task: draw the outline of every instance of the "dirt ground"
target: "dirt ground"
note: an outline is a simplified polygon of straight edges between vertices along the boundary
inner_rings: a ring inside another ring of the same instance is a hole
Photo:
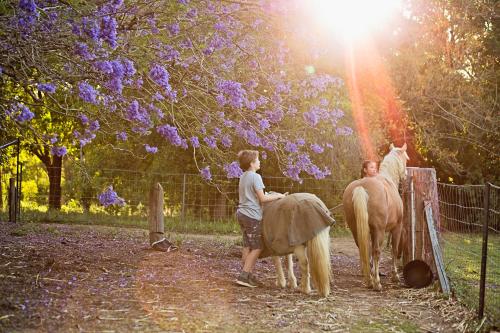
[[[179,251],[166,253],[148,250],[147,233],[143,230],[106,227],[59,225],[14,225],[10,223],[0,223],[0,332],[298,332],[454,332],[467,330],[463,309],[452,301],[441,297],[430,288],[423,290],[411,290],[390,282],[390,277],[382,277],[383,292],[364,289],[359,271],[357,249],[350,237],[332,239],[332,261],[333,271],[332,294],[324,299],[315,294],[305,295],[297,291],[275,287],[274,268],[270,259],[259,261],[255,274],[266,286],[253,289],[237,286],[234,280],[240,268],[240,248],[237,237],[178,235],[170,235],[170,240],[180,245]],[[389,272],[389,256],[385,254],[382,264],[382,272]]]

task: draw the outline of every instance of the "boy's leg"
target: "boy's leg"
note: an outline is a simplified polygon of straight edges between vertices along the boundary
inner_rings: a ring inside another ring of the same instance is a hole
[[[245,272],[251,273],[252,272],[257,260],[259,256],[262,251],[262,249],[252,249],[248,254],[244,263],[243,270]]]
[[[242,266],[244,266],[246,259],[250,251],[250,248],[247,246],[243,248],[242,253]]]

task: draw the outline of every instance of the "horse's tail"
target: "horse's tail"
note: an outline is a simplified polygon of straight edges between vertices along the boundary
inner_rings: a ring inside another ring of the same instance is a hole
[[[353,198],[352,196],[356,224],[357,236],[356,234],[360,256],[360,260],[364,277],[367,278],[370,276],[369,253],[370,235],[368,220],[368,200],[369,196],[365,189],[361,186],[357,186],[353,191]]]
[[[318,290],[319,294],[323,296],[328,296],[330,292],[331,265],[330,258],[330,245],[329,226],[319,233],[313,238],[307,242],[307,253],[312,281]]]

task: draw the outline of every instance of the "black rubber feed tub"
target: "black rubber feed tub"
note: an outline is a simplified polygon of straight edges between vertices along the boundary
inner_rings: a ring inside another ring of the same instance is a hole
[[[432,271],[427,263],[423,261],[419,260],[414,260],[409,262],[404,266],[403,271],[403,275],[405,282],[408,287],[415,288],[423,288],[429,286],[432,282],[434,277]]]

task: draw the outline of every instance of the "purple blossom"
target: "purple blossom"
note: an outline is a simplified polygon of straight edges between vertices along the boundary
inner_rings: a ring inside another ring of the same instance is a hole
[[[213,149],[217,148],[217,145],[215,137],[212,136],[208,136],[203,138],[204,141],[209,147]]]
[[[98,199],[101,204],[106,207],[113,205],[124,206],[125,202],[123,198],[118,197],[117,193],[113,190],[113,186],[111,184],[105,191],[98,195]]]
[[[79,86],[79,96],[86,102],[94,104],[98,104],[97,101],[97,96],[98,94],[94,87],[89,84],[86,82],[80,82],[78,86]]]
[[[12,104],[11,108],[6,111],[7,115],[8,115],[13,118],[20,123],[23,123],[29,121],[34,117],[34,113],[30,111],[30,109],[25,105],[21,103],[17,103],[13,105]]]
[[[117,139],[122,141],[126,141],[128,137],[127,138],[127,133],[125,132],[120,132],[116,134]]]
[[[199,140],[198,137],[194,136],[190,138],[191,146],[192,144],[193,148],[199,148],[200,146]]]
[[[146,110],[142,107],[140,105],[138,101],[137,100],[133,100],[130,104],[127,110],[126,114],[128,119],[132,121],[136,121],[149,128],[150,127],[152,126],[152,122],[149,115]]]
[[[324,152],[324,148],[321,146],[315,143],[316,144],[311,144],[311,150],[316,153],[319,154]]]
[[[288,142],[285,145],[285,150],[290,153],[296,153],[298,152],[298,148],[296,143]]]
[[[303,114],[303,117],[306,123],[307,123],[311,126],[313,126],[313,127],[317,125],[319,121],[319,116],[315,108],[311,108],[311,109]]]
[[[215,30],[224,31],[226,30],[226,24],[225,26],[224,22],[218,21],[214,24],[214,28]]]
[[[159,126],[157,127],[157,131],[160,135],[166,139],[173,145],[177,146],[181,146],[182,144],[182,140],[180,136],[176,127],[166,124],[165,125]]]
[[[109,44],[113,49],[116,48],[117,44],[117,23],[115,18],[108,16],[106,16],[102,18],[101,23],[100,38],[101,38]]]
[[[230,105],[236,108],[241,108],[246,98],[246,91],[242,87],[241,83],[229,80],[222,80],[217,83],[217,87],[219,91],[223,94],[228,97]]]
[[[300,172],[300,169],[296,166],[292,165],[288,165],[287,169],[284,171],[284,175],[296,181],[302,182],[302,181],[299,176]]]
[[[123,66],[125,69],[125,75],[131,77],[129,76],[134,76],[134,75],[136,72],[135,66],[133,61],[129,59],[125,58],[123,58],[122,61]]]
[[[38,90],[49,93],[54,93],[56,90],[56,88],[54,84],[50,83],[40,83],[37,85],[38,89]]]
[[[149,153],[156,154],[158,152],[158,148],[153,146],[151,146],[147,144],[144,145],[146,151]]]
[[[193,45],[190,39],[185,39],[179,43],[179,47],[181,48],[188,49],[193,47]]]
[[[242,169],[240,167],[238,162],[234,161],[232,163],[224,165],[224,167],[223,167],[226,172],[227,178],[239,178],[243,173]]]
[[[20,109],[20,112],[16,119],[18,122],[23,123],[29,121],[34,117],[34,113],[30,111],[28,107],[23,105]]]
[[[118,94],[121,94],[123,89],[123,82],[121,78],[117,77],[111,79],[105,83],[105,87],[114,92]]]
[[[89,130],[93,132],[97,131],[100,127],[100,125],[98,121],[99,120],[94,120],[96,121],[91,122],[89,126]]]
[[[109,61],[98,61],[94,63],[94,67],[101,72],[106,74],[110,74],[113,73],[113,67],[111,62]]]
[[[82,57],[83,60],[91,60],[95,58],[95,55],[92,53],[90,51],[87,44],[86,44],[82,42],[76,42],[75,45],[75,53],[81,57]]]
[[[196,8],[192,8],[186,13],[186,17],[190,19],[195,19],[197,17],[198,13]]]
[[[171,85],[170,87],[169,80],[170,76],[167,70],[162,66],[158,64],[154,64],[151,68],[149,75],[155,83],[156,83],[161,86],[166,90],[169,91],[171,90]]]
[[[208,181],[209,181],[213,178],[212,177],[210,170],[210,168],[211,167],[207,166],[206,167],[200,170],[200,175],[201,173],[202,178]]]
[[[336,128],[336,134],[339,135],[348,136],[353,134],[353,132],[352,128],[345,126],[344,127],[340,127]]]
[[[157,101],[161,101],[165,99],[165,97],[160,93],[162,92],[156,92],[152,97],[153,100]]]
[[[97,43],[99,41],[99,37],[100,29],[99,25],[95,20],[84,17],[82,20],[83,31],[93,40]]]
[[[279,108],[274,109],[276,110],[270,111],[272,110],[267,110],[265,113],[270,122],[276,123],[280,122],[283,118],[284,116],[284,112]]]
[[[80,120],[83,125],[86,125],[90,122],[89,121],[88,117],[84,114],[80,114],[79,116]]]
[[[232,146],[232,142],[230,137],[228,136],[230,135],[223,135],[221,139],[221,143],[224,147],[228,148]]]
[[[61,157],[67,154],[67,148],[64,146],[56,147],[58,146],[52,146],[51,149],[51,153],[52,155]]]
[[[171,36],[175,36],[179,34],[180,30],[179,24],[178,23],[174,23],[168,26],[168,31],[169,31]]]
[[[270,124],[268,120],[266,119],[262,119],[259,121],[259,125],[262,131],[263,130],[270,128]]]
[[[34,0],[20,0],[19,3],[19,8],[26,12],[33,13],[35,13],[37,8],[37,7]]]
[[[178,60],[180,57],[180,52],[170,45],[165,45],[164,47],[163,45],[163,50],[158,52],[158,56],[162,59],[166,61],[171,61]]]

